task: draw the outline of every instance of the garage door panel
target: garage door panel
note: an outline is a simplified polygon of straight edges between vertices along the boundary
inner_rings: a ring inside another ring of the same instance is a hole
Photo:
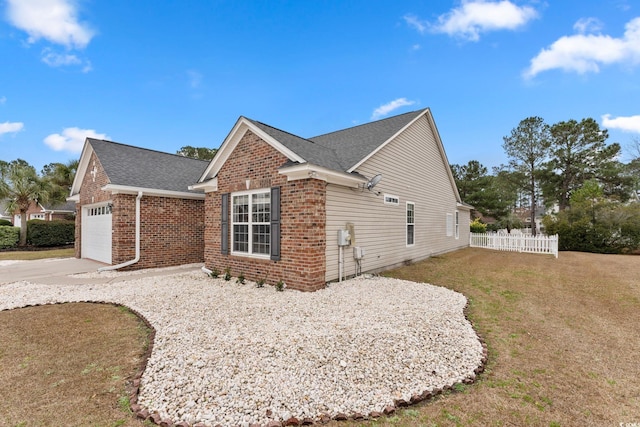
[[[108,205],[95,206],[83,208],[83,214],[81,228],[82,241],[81,244],[82,258],[87,258],[106,263],[111,265],[112,259],[112,215]]]

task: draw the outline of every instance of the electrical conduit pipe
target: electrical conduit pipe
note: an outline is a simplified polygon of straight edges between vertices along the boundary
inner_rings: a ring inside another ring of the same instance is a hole
[[[140,258],[140,237],[141,221],[140,206],[141,202],[140,202],[143,195],[143,191],[139,191],[136,200],[136,213],[135,236],[135,258],[120,264],[109,266],[102,267],[98,269],[98,272],[108,271],[115,270],[129,266],[138,262]]]

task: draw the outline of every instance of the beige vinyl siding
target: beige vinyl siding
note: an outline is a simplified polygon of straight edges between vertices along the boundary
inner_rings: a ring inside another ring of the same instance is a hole
[[[462,247],[468,246],[468,210],[458,209],[455,192],[447,171],[448,165],[441,154],[432,129],[427,118],[423,116],[401,134],[357,168],[357,172],[369,178],[381,172],[384,177],[372,192],[365,189],[354,189],[328,184],[326,195],[327,234],[326,263],[326,281],[338,279],[338,259],[337,232],[349,222],[354,224],[356,245],[364,248],[365,254],[362,264],[362,271],[378,271],[405,262],[414,261]],[[411,246],[406,245],[406,202],[415,203],[415,243]],[[460,235],[457,240],[453,234],[447,237],[447,214],[454,215],[457,209],[460,213]],[[345,247],[344,276],[354,275],[356,267],[352,247]],[[399,197],[399,205],[384,204],[385,194]]]

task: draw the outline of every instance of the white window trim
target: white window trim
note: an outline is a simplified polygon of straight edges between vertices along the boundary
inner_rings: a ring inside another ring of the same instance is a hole
[[[405,241],[406,247],[411,247],[415,246],[416,238],[416,216],[415,203],[407,200],[404,213],[405,217]],[[413,223],[408,222],[407,214],[409,205],[413,206]],[[409,244],[408,241],[409,231],[409,225],[413,225],[413,243]]]
[[[457,209],[455,212],[454,231],[455,239],[459,239],[459,212]]]
[[[265,193],[271,196],[270,189],[261,189],[230,193],[231,208],[229,213],[230,217],[229,222],[231,226],[229,231],[231,235],[231,244],[230,251],[231,255],[259,259],[270,259],[270,253],[266,254],[258,254],[252,253],[252,248],[253,244],[252,239],[252,225],[254,225],[252,218],[252,195],[257,194],[263,194]],[[249,202],[248,223],[239,223],[234,221],[234,197],[240,196],[244,196],[249,195]],[[248,252],[243,252],[234,250],[235,244],[235,240],[234,226],[238,224],[248,224]],[[258,224],[266,224],[264,223],[255,223]]]
[[[453,235],[453,214],[450,213],[446,213],[446,222],[445,226],[446,230],[445,229],[447,238],[448,237],[452,237]]]
[[[395,195],[388,194],[384,194],[384,204],[387,205],[395,206],[399,206],[399,197]],[[396,201],[388,201],[387,198],[393,199]]]

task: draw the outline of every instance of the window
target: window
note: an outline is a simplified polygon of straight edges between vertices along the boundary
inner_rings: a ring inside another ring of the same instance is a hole
[[[386,204],[398,206],[399,204],[399,197],[397,196],[385,194],[384,197],[384,204]]]
[[[415,204],[412,202],[407,202],[406,207],[406,243],[408,247],[414,245],[415,239],[414,240],[415,234]]]
[[[264,191],[262,190],[258,192],[234,194],[232,196],[232,252],[237,253],[262,256],[268,256],[270,252],[271,214],[271,202],[270,191]]]
[[[455,239],[459,239],[459,213],[457,210],[455,213]]]
[[[41,213],[37,213],[39,214],[30,214],[30,219],[39,219],[44,220],[45,218],[45,214]]]
[[[446,216],[446,236],[450,237],[451,236],[453,235],[453,215],[449,213],[447,213]]]

